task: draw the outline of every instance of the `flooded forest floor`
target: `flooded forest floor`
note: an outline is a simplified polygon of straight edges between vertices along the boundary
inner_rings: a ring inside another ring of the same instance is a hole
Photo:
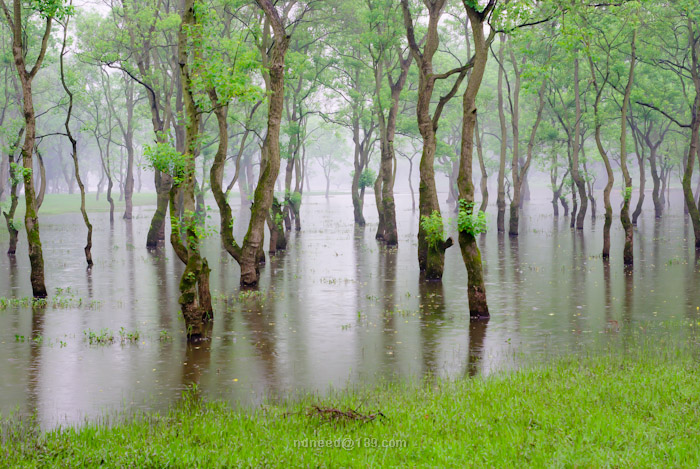
[[[697,353],[687,348],[659,353],[657,348],[642,347],[620,354],[599,354],[583,362],[566,357],[544,365],[529,365],[513,373],[454,380],[425,380],[418,384],[389,383],[343,391],[323,397],[308,395],[290,402],[266,403],[253,410],[234,409],[227,403],[202,401],[196,389],[185,393],[182,400],[167,412],[148,412],[67,429],[42,433],[35,422],[20,419],[4,421],[2,459],[8,467],[41,466],[93,467],[236,467],[240,466],[329,467],[349,467],[360,458],[366,465],[386,467],[463,467],[467,465],[499,467],[533,466],[538,467],[691,467],[700,464],[697,430],[700,395]]]
[[[167,466],[298,465],[346,465],[357,458],[380,465],[415,464],[457,466],[467,460],[494,466],[539,465],[694,465],[700,464],[697,444],[699,398],[700,264],[678,190],[662,220],[655,220],[653,210],[644,211],[635,230],[635,265],[631,271],[622,266],[623,231],[617,218],[613,226],[611,263],[601,262],[603,216],[587,219],[584,231],[570,230],[568,217],[554,217],[546,197],[535,198],[523,208],[519,238],[498,235],[490,214],[491,230],[478,240],[484,262],[487,293],[492,316],[489,322],[469,322],[465,270],[458,249],[448,249],[442,283],[422,282],[416,259],[417,216],[407,195],[397,195],[399,249],[387,249],[375,240],[376,210],[369,196],[365,208],[368,227],[354,227],[349,195],[304,197],[301,232],[291,232],[287,251],[268,258],[258,291],[240,290],[238,266],[221,247],[216,233],[203,243],[203,254],[209,259],[215,313],[211,341],[188,345],[177,301],[178,284],[183,268],[169,244],[154,252],[144,247],[153,208],[146,194],[140,197],[133,221],[123,220],[118,210],[113,225],[104,211],[92,211],[95,266],[86,271],[82,254],[84,240],[80,214],[61,212],[64,202],[47,198],[41,224],[49,298],[39,307],[31,302],[26,241],[22,232],[16,258],[0,255],[0,417],[2,428],[1,465]],[[235,237],[241,240],[246,224],[246,210],[237,213]],[[216,228],[218,215],[211,210],[209,223]]]

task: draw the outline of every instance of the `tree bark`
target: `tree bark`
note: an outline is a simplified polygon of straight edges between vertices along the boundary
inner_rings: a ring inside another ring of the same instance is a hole
[[[428,9],[428,23],[422,52],[416,40],[413,22],[407,0],[401,0],[408,43],[419,70],[419,79],[416,112],[419,131],[423,142],[423,149],[419,168],[420,174],[419,197],[419,213],[422,220],[436,213],[441,216],[434,173],[434,162],[437,143],[436,133],[443,108],[456,93],[472,63],[471,62],[442,74],[436,74],[433,69],[433,58],[439,47],[438,25],[445,6],[445,0],[439,0],[424,3]],[[420,223],[418,237],[418,258],[420,270],[424,272],[426,280],[440,280],[443,274],[445,250],[453,244],[452,239],[439,243],[429,243],[422,223]],[[432,109],[432,98],[436,81],[453,75],[457,75],[452,87],[445,95],[440,98],[436,106]]]
[[[572,178],[578,190],[580,201],[580,208],[576,216],[576,229],[581,231],[584,227],[585,217],[587,210],[588,200],[586,192],[585,182],[580,174],[579,165],[579,156],[581,145],[581,124],[582,116],[580,96],[579,69],[579,63],[578,54],[574,59],[574,87],[576,119],[574,129],[574,139],[572,151]]]
[[[31,272],[30,277],[34,298],[45,298],[47,294],[45,283],[43,254],[40,236],[40,230],[34,185],[33,168],[33,156],[36,138],[36,119],[33,101],[32,81],[42,66],[51,33],[53,17],[49,16],[44,19],[45,25],[42,39],[38,55],[33,67],[28,71],[26,67],[25,55],[26,45],[25,33],[22,21],[22,3],[18,1],[13,2],[13,10],[11,14],[4,1],[0,0],[2,8],[12,32],[12,50],[15,66],[20,79],[23,101],[23,113],[25,121],[25,136],[21,152],[23,165],[23,180],[25,188],[25,227],[27,234],[29,259]]]
[[[472,60],[473,68],[470,73],[467,86],[463,96],[463,121],[458,182],[459,195],[466,205],[459,210],[474,211],[474,189],[472,178],[474,135],[477,118],[476,98],[482,81],[488,57],[488,49],[495,36],[494,32],[490,33],[488,40],[484,36],[484,22],[490,12],[488,6],[484,12],[479,12],[467,5],[465,0],[464,5],[467,12],[471,26],[475,52]],[[459,229],[459,241],[462,257],[466,267],[468,276],[468,297],[471,319],[489,318],[489,316],[481,256],[475,238],[475,234]]]
[[[513,196],[510,207],[509,236],[517,236],[519,229],[519,212],[521,205],[521,192],[532,160],[537,133],[542,117],[545,102],[544,97],[546,82],[544,80],[538,92],[538,106],[536,115],[531,132],[526,152],[526,160],[522,167],[518,170],[517,150],[518,146],[515,141],[518,136],[518,132],[514,130],[514,149],[512,174],[513,182]],[[519,73],[516,67],[516,87],[517,93],[514,101],[513,124],[514,128],[519,128],[518,117],[520,113],[516,111],[519,101],[519,97],[520,82]]]
[[[241,256],[241,277],[240,281],[242,286],[252,286],[257,285],[259,280],[258,253],[262,246],[264,234],[264,227],[272,206],[274,187],[280,168],[280,151],[279,140],[281,121],[284,105],[284,78],[285,58],[290,39],[285,30],[284,24],[271,0],[255,0],[263,11],[272,28],[274,35],[273,43],[267,60],[266,83],[268,95],[268,109],[267,132],[261,151],[260,175],[251,210],[251,217],[248,230],[244,240]]]
[[[195,0],[186,0],[182,14],[182,20],[178,35],[178,57],[186,120],[185,152],[183,154],[185,161],[181,182],[174,184],[171,193],[171,204],[175,190],[181,190],[183,199],[183,213],[182,222],[173,219],[171,241],[179,256],[186,264],[179,284],[180,296],[179,301],[184,318],[189,340],[198,340],[205,336],[207,323],[213,319],[213,311],[209,289],[209,269],[207,260],[201,256],[195,200],[195,175],[197,151],[197,141],[200,125],[200,115],[194,100],[191,87],[191,79],[188,62],[188,32],[197,22],[195,11]],[[184,249],[180,237],[180,226],[184,226],[186,233],[186,242]]]
[[[608,261],[610,256],[610,229],[612,225],[613,216],[613,212],[610,199],[610,195],[614,182],[614,175],[609,158],[602,141],[601,131],[602,127],[602,119],[600,115],[599,109],[603,91],[608,79],[606,74],[604,82],[599,85],[596,76],[596,70],[590,53],[588,57],[591,79],[596,95],[594,106],[595,130],[595,139],[597,148],[606,168],[607,180],[603,195],[604,197],[605,217],[603,235],[603,244],[602,257],[604,261]]]
[[[398,238],[395,203],[393,190],[396,155],[394,145],[397,118],[399,111],[400,95],[404,87],[413,57],[409,51],[405,59],[400,53],[397,58],[399,69],[399,75],[395,81],[392,76],[389,61],[386,55],[386,51],[382,50],[379,56],[375,58],[374,70],[376,91],[375,95],[379,128],[381,161],[378,178],[379,184],[375,186],[375,194],[379,218],[379,224],[376,235],[377,239],[382,240],[389,246],[398,246]],[[390,101],[388,107],[388,115],[385,115],[385,107],[382,102],[382,81],[385,75],[388,82],[390,93]]]
[[[478,113],[475,123],[475,133],[474,135],[481,174],[480,186],[482,198],[481,204],[479,210],[485,212],[488,206],[489,197],[488,188],[488,176],[485,164],[481,136],[478,121]]]
[[[501,135],[500,142],[497,202],[497,231],[501,233],[505,232],[505,211],[506,207],[505,194],[505,171],[507,151],[507,129],[504,109],[503,86],[504,71],[503,67],[499,67],[498,74],[497,88],[498,92],[498,111]],[[503,57],[504,41],[503,36],[500,37],[499,58],[499,62],[503,64]]]
[[[65,19],[62,46],[59,58],[60,72],[61,83],[69,99],[64,126],[66,133],[71,145],[71,154],[74,166],[74,174],[80,191],[81,199],[81,208],[80,208],[84,223],[87,229],[86,244],[84,251],[88,267],[92,267],[93,263],[91,251],[92,245],[92,234],[93,228],[88,216],[86,209],[86,190],[80,175],[77,146],[77,142],[72,133],[70,127],[70,123],[73,107],[73,94],[66,83],[64,65],[64,57],[66,53],[67,36],[67,32],[69,17]]]
[[[632,180],[627,165],[627,148],[626,144],[627,134],[627,117],[631,92],[633,84],[636,61],[636,42],[637,32],[635,28],[633,33],[631,45],[631,55],[628,79],[623,98],[623,102],[621,112],[620,160],[625,186],[625,191],[623,199],[623,205],[620,216],[623,227],[625,231],[625,241],[623,255],[623,261],[625,266],[631,266],[633,263],[633,227],[629,211],[632,192]]]
[[[19,230],[18,230],[14,220],[15,215],[19,200],[18,191],[21,177],[16,172],[16,167],[15,154],[24,133],[24,126],[21,126],[16,138],[9,148],[7,154],[7,165],[9,170],[10,192],[10,206],[8,211],[3,211],[9,235],[9,244],[7,254],[13,256],[16,254],[16,250]]]

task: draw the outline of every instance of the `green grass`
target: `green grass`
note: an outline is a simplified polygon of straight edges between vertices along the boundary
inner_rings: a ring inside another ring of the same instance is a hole
[[[688,350],[658,352],[638,351],[619,356],[611,353],[582,360],[568,358],[510,373],[502,373],[486,378],[424,381],[421,385],[385,384],[371,389],[344,391],[324,399],[311,396],[281,404],[270,403],[252,411],[236,410],[223,403],[201,403],[194,393],[186,393],[183,402],[166,413],[135,414],[111,424],[88,424],[82,428],[57,430],[41,434],[32,423],[6,419],[0,460],[9,466],[126,467],[230,467],[239,466],[308,467],[369,466],[482,467],[602,467],[697,467],[700,462],[700,447],[697,443],[700,426],[700,367]],[[352,408],[365,415],[383,413],[372,421],[344,418],[327,420],[312,409],[316,406],[346,411]]]

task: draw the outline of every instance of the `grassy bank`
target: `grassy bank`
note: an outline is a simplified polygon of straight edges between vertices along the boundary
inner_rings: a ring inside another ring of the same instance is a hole
[[[577,466],[592,467],[696,466],[700,463],[700,447],[697,443],[700,427],[700,366],[687,352],[658,353],[636,353],[622,357],[610,355],[584,360],[562,359],[552,364],[486,378],[431,382],[416,386],[388,384],[369,390],[343,392],[336,396],[319,399],[309,396],[295,403],[266,405],[254,411],[239,411],[220,403],[200,403],[190,394],[167,414],[138,414],[112,426],[92,424],[77,430],[69,429],[42,434],[26,423],[6,422],[1,460],[9,466],[93,466],[103,463],[110,467],[210,467],[255,466],[295,467],[302,466],[432,466],[448,467]]]

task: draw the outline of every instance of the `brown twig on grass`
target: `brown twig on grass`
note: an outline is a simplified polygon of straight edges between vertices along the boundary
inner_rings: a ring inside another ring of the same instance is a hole
[[[379,417],[387,418],[382,412],[378,412],[371,414],[362,414],[352,409],[345,411],[334,408],[323,408],[318,406],[314,406],[308,410],[307,416],[316,416],[328,420],[339,420],[368,421],[372,421]]]

